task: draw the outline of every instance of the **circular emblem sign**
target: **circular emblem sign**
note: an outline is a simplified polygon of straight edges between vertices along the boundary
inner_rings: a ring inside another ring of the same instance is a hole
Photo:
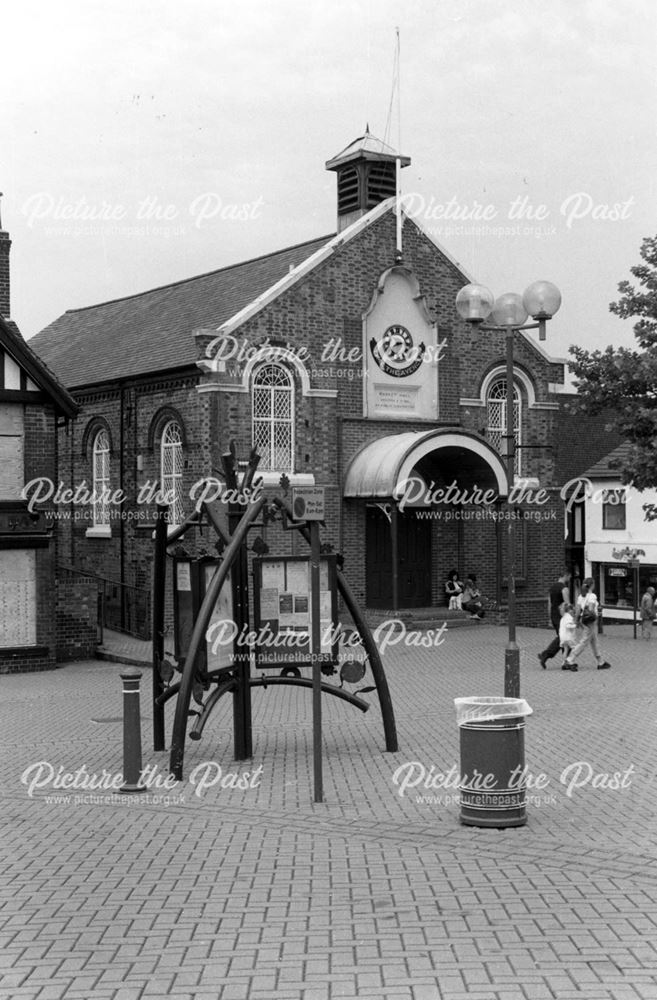
[[[406,377],[414,373],[420,367],[426,346],[422,343],[415,347],[410,333],[403,325],[392,325],[385,332],[380,340],[370,339],[370,349],[374,360],[383,372],[394,377]]]

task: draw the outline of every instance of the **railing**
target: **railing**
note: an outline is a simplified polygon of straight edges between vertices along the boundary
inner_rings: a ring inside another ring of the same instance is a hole
[[[94,574],[77,570],[71,567],[59,566],[57,572],[60,577],[69,581],[86,579],[93,582],[97,586],[99,642],[102,643],[104,628],[128,634],[141,639],[151,639],[151,595],[150,591],[107,579]]]

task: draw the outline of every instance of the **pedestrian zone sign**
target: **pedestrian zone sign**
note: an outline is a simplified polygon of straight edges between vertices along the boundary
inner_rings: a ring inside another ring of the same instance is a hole
[[[325,517],[325,487],[292,487],[292,507],[294,520],[317,521],[323,521]]]

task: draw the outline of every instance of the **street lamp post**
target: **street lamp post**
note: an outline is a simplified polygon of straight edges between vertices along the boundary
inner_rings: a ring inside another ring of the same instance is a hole
[[[538,280],[528,287],[522,296],[515,293],[507,293],[497,298],[483,285],[470,284],[461,289],[456,298],[456,308],[460,316],[483,331],[505,332],[506,338],[506,423],[503,452],[506,466],[508,518],[507,527],[508,638],[505,653],[505,670],[504,689],[506,697],[520,698],[520,655],[516,637],[516,602],[515,581],[516,559],[516,531],[511,509],[511,495],[515,479],[515,456],[516,452],[514,410],[515,395],[514,384],[514,336],[519,331],[539,329],[539,340],[545,340],[546,322],[554,316],[561,304],[561,294],[554,284]],[[489,316],[492,320],[492,325],[484,325]],[[535,322],[526,323],[530,315]]]

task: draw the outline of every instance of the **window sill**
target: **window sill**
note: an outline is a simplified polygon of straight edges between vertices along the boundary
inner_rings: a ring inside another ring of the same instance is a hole
[[[90,538],[111,538],[111,526],[107,525],[97,525],[87,529],[85,533],[85,537]]]
[[[306,473],[296,473],[269,471],[261,472],[256,471],[254,479],[262,479],[262,487],[278,487],[280,484],[280,479],[283,474],[287,477],[291,486],[315,486],[315,478],[314,474]]]
[[[136,532],[148,532],[152,534],[156,531],[157,524],[155,521],[141,521],[133,523],[133,527]],[[182,525],[177,524],[167,524],[167,538]]]

